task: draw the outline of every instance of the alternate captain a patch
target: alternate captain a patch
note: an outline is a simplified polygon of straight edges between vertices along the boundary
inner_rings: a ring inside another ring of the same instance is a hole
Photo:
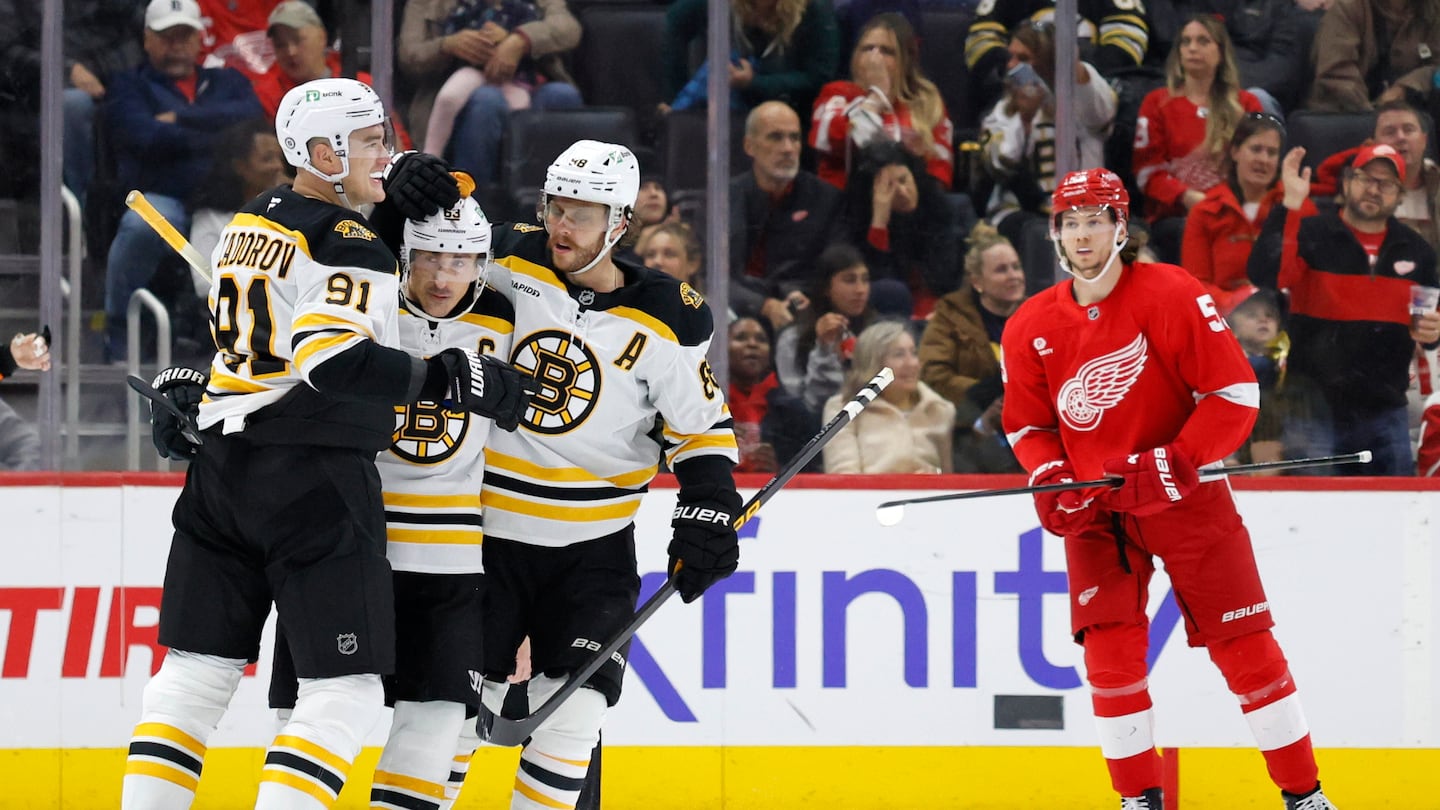
[[[531,398],[530,406],[522,417],[523,424],[533,431],[544,434],[561,434],[578,427],[590,414],[599,398],[601,379],[596,360],[588,345],[576,342],[570,333],[558,330],[541,330],[517,341],[513,354],[513,364],[517,369],[530,374],[538,381],[541,389]]]

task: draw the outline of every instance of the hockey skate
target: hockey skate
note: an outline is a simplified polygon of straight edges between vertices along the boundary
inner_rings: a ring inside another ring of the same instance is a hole
[[[1313,791],[1302,795],[1291,794],[1282,790],[1282,795],[1284,799],[1286,810],[1337,810],[1336,806],[1326,797],[1318,784]]]
[[[1145,791],[1140,797],[1121,797],[1121,810],[1163,810],[1163,796],[1161,788],[1152,788]]]

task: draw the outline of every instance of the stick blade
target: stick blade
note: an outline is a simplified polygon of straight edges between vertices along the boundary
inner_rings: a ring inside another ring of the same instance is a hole
[[[889,527],[897,525],[902,522],[904,518],[905,508],[903,504],[883,504],[877,508],[875,514],[876,520],[883,526]]]
[[[477,734],[480,739],[492,745],[504,747],[520,746],[534,732],[534,727],[526,722],[529,718],[514,720],[495,714],[482,705],[476,718]]]

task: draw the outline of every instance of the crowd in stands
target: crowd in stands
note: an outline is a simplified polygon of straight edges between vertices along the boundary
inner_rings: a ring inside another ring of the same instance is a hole
[[[1071,133],[1080,167],[1108,166],[1130,185],[1142,260],[1178,263],[1194,275],[1250,357],[1262,389],[1262,419],[1234,461],[1263,461],[1372,448],[1378,462],[1335,473],[1416,474],[1440,468],[1440,372],[1428,315],[1412,314],[1411,287],[1439,287],[1440,179],[1432,115],[1440,100],[1440,0],[1081,0],[1076,61],[1058,65],[1053,0],[732,0],[732,49],[726,70],[734,138],[726,234],[705,234],[703,188],[677,184],[680,162],[708,163],[705,144],[661,142],[681,118],[705,107],[710,70],[704,56],[709,11],[703,0],[396,0],[396,145],[438,154],[477,179],[494,221],[527,216],[505,170],[518,112],[628,106],[645,174],[629,258],[728,297],[730,395],[746,471],[776,470],[883,364],[896,369],[896,384],[811,466],[829,472],[1019,472],[998,421],[1004,393],[997,356],[1006,320],[1027,296],[1057,282],[1050,207],[1057,166],[1056,83],[1073,81]],[[222,222],[244,201],[285,177],[271,123],[280,96],[298,83],[346,72],[342,0],[65,0],[64,183],[84,204],[92,249],[103,261],[107,359],[125,359],[125,307],[136,288],[160,289],[172,308],[199,311],[205,291],[135,215],[116,205],[117,192],[137,188],[205,253]],[[11,168],[0,196],[33,194],[38,150],[39,4],[0,0],[11,25],[0,36],[1,153]],[[650,10],[651,44],[604,37],[585,23],[614,8]],[[633,80],[634,96],[596,100],[581,65],[601,65]],[[729,268],[705,267],[705,239],[728,238]],[[1312,140],[1296,144],[1291,124],[1304,122]]]

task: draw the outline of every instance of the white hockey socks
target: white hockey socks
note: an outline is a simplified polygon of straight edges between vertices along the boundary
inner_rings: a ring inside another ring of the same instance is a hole
[[[141,716],[129,746],[121,800],[121,810],[183,810],[190,807],[197,789],[209,737],[213,734],[242,676],[246,661],[171,650],[143,691]]]
[[[364,739],[379,718],[384,703],[380,675],[366,674],[300,680],[298,696],[293,714],[269,747],[261,774],[256,810],[329,810],[334,806]]]
[[[453,758],[465,719],[464,704],[445,701],[412,702],[397,700],[389,734],[374,776],[370,807],[374,810],[438,810],[444,801]]]
[[[512,796],[511,810],[565,810],[574,808],[583,789],[592,751],[597,743],[607,708],[605,696],[593,689],[582,688],[573,694],[536,730],[523,750]],[[531,707],[540,705],[564,683],[563,679],[540,676],[530,681],[529,702]]]
[[[445,797],[439,805],[439,810],[450,810],[459,796],[470,768],[474,753],[481,743],[476,730],[476,718],[468,715],[463,723],[450,767],[450,771],[445,788]]]

